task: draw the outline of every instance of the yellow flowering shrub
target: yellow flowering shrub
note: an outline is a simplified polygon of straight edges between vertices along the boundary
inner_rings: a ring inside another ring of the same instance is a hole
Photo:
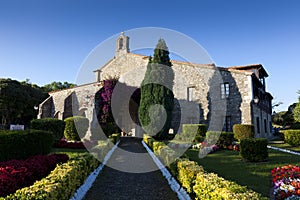
[[[96,168],[99,164],[98,160],[91,155],[87,153],[83,154],[78,154],[78,156],[70,159],[69,161],[63,164],[58,165],[48,176],[40,180],[35,182],[32,186],[23,188],[10,195],[5,198],[7,200],[13,200],[17,199],[22,200],[33,200],[31,199],[40,200],[58,200],[56,199],[64,200],[68,200],[75,192],[78,187],[82,185],[89,173]]]

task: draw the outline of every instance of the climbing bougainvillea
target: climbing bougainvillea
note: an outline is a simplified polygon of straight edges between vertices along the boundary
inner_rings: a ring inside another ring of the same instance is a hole
[[[112,95],[114,88],[118,81],[117,79],[112,79],[108,80],[104,80],[103,83],[103,87],[96,93],[95,98],[95,107],[97,115],[97,118],[100,125],[106,136],[109,136],[114,133],[119,132],[119,129],[114,120],[111,107],[111,101]]]

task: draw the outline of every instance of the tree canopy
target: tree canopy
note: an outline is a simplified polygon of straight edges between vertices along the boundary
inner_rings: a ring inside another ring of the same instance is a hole
[[[57,82],[55,81],[49,84],[47,84],[42,87],[45,92],[49,92],[59,90],[66,89],[76,86],[76,84],[65,82],[61,83],[63,82]]]
[[[29,81],[25,81],[21,82],[15,80],[9,79],[0,79],[0,115],[1,121],[0,123],[6,125],[14,123],[15,124],[23,124],[28,125],[31,120],[36,117],[38,111],[33,108],[38,105],[49,95],[43,91],[40,87],[34,84],[29,83]]]
[[[163,39],[159,39],[159,40],[154,50],[154,56],[149,58],[147,68],[144,79],[142,83],[141,90],[141,97],[138,114],[140,122],[143,128],[148,134],[152,135],[158,139],[166,139],[171,125],[172,116],[172,112],[174,105],[174,96],[172,90],[174,78],[174,73],[172,69],[172,65],[170,61],[168,47]]]
[[[4,125],[15,124],[22,124],[29,125],[30,121],[37,117],[38,111],[34,108],[37,106],[48,97],[48,92],[56,90],[67,89],[76,85],[71,83],[65,82],[64,83],[58,82],[53,82],[42,87],[35,84],[30,83],[28,79],[20,82],[16,80],[2,78],[0,81],[0,124]]]
[[[295,121],[300,122],[300,96],[298,102],[296,105],[294,109],[294,117]],[[298,91],[298,94],[300,94],[300,91]]]

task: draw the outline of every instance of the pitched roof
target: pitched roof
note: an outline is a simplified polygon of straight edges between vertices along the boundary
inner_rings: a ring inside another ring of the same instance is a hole
[[[257,69],[261,72],[263,76],[268,77],[268,75],[267,73],[261,64],[252,64],[241,66],[235,66],[225,67],[217,66],[213,63],[202,64],[175,60],[171,60],[171,63],[175,64],[188,65],[198,67],[205,67],[209,68],[216,67],[221,70],[228,71],[234,71],[242,73],[248,73],[252,74],[253,73],[252,69]],[[150,57],[144,55],[132,53],[127,53],[130,55],[138,57],[142,57],[142,59],[147,59]]]

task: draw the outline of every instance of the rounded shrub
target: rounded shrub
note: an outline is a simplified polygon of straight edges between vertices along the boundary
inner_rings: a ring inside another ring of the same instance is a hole
[[[242,158],[248,161],[253,162],[263,161],[267,159],[268,157],[268,151],[267,146],[268,142],[267,139],[263,138],[245,138],[247,139],[242,139],[240,143],[240,154]]]
[[[30,127],[31,129],[40,130],[51,131],[53,134],[55,142],[57,142],[64,136],[65,122],[62,120],[61,120],[54,118],[44,118],[42,119],[35,119],[30,122]]]
[[[72,117],[67,118],[63,121],[65,121],[66,125],[65,124],[64,136],[67,140],[78,141],[79,141],[85,136],[89,126],[89,121],[87,118],[80,116],[74,116]]]
[[[204,137],[205,137],[207,130],[207,126],[204,124],[183,124],[182,127],[182,137],[183,137],[187,140],[200,141],[202,140],[202,142]]]
[[[216,144],[219,138],[221,133],[217,131],[208,131],[206,134],[206,143],[207,141],[208,145],[212,145]]]
[[[230,132],[221,132],[220,136],[217,142],[217,145],[218,147],[226,149],[229,146],[233,144],[234,140],[234,133]]]
[[[299,146],[300,144],[300,130],[285,130],[284,133],[284,141],[289,144],[293,146]]]
[[[233,131],[235,139],[239,140],[239,141],[246,138],[254,138],[254,133],[255,133],[254,129],[254,125],[250,124],[235,124],[233,127]]]

